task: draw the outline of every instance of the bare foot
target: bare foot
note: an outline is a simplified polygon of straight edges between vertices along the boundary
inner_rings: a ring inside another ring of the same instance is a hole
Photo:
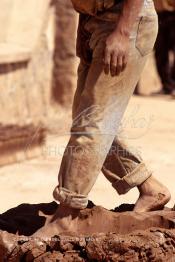
[[[50,238],[61,233],[76,233],[78,230],[78,215],[80,211],[77,209],[75,209],[60,205],[57,210],[53,217],[47,222],[45,226],[40,229],[34,234],[31,236],[33,237],[45,239],[46,238]]]
[[[163,208],[169,201],[171,197],[169,190],[152,176],[149,178],[142,184],[138,187],[140,194],[139,198],[136,203],[135,206],[134,211],[141,212],[145,212],[158,210],[163,209]]]

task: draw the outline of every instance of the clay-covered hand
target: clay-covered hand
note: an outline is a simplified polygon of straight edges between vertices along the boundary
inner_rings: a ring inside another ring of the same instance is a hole
[[[105,74],[111,74],[111,76],[116,76],[120,74],[126,67],[128,59],[129,49],[129,36],[126,35],[119,32],[114,31],[113,33],[109,35],[106,41],[106,45],[104,57],[104,70]]]

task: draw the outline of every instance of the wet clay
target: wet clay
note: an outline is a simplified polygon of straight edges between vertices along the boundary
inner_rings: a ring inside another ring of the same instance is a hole
[[[30,205],[25,204],[8,211],[0,216],[0,227],[2,231],[0,233],[0,261],[77,261],[133,261],[174,261],[175,255],[175,212],[169,209],[165,209],[161,211],[157,211],[144,213],[139,213],[128,211],[132,209],[132,205],[124,205],[114,210],[110,211],[101,207],[95,206],[91,203],[87,209],[81,211],[79,221],[81,234],[77,235],[69,234],[65,235],[61,234],[50,239],[40,239],[30,237],[35,231],[44,225],[46,218],[52,215],[58,207],[56,203],[54,202],[48,204]]]

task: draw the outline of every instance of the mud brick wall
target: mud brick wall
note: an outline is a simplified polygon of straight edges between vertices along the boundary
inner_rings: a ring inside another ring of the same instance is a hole
[[[13,123],[26,124],[28,121],[37,122],[45,116],[46,112],[49,102],[49,97],[47,96],[49,93],[50,78],[52,61],[46,58],[49,57],[48,50],[44,48],[41,43],[42,48],[39,48],[32,56],[30,62],[17,63],[0,65],[0,86],[1,90],[0,103],[0,115],[1,123]]]
[[[53,112],[55,112],[55,108],[61,110],[70,106],[72,99],[75,86],[76,65],[75,50],[75,40],[77,20],[77,15],[73,10],[69,0],[60,1],[52,1],[50,5],[43,23],[42,32],[39,32],[38,41],[32,53],[29,61],[20,62],[16,62],[8,64],[0,64],[0,88],[1,92],[0,99],[0,118],[1,123],[6,123],[13,124],[17,123],[22,125],[31,122],[37,123],[52,116]]]
[[[22,127],[17,125],[8,125],[4,126],[0,124],[0,167],[4,165],[10,164],[39,156],[41,153],[42,147],[44,143],[45,139],[45,129],[39,126],[30,125],[26,125]]]

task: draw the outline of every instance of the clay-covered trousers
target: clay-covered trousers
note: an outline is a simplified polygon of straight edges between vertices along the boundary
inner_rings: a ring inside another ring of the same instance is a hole
[[[129,60],[126,69],[118,76],[105,75],[103,69],[103,62],[106,38],[116,27],[117,19],[121,12],[115,13],[115,20],[105,21],[91,16],[83,26],[86,33],[90,34],[89,47],[92,52],[92,58],[89,64],[85,62],[82,58],[78,70],[78,82],[73,105],[73,121],[71,131],[71,136],[64,154],[59,174],[59,183],[53,193],[55,199],[68,206],[79,209],[86,208],[88,201],[88,194],[92,188],[101,170],[119,194],[123,194],[127,192],[132,188],[141,184],[151,176],[151,172],[148,170],[140,156],[131,151],[125,144],[118,139],[117,135],[122,118],[132,94],[141,74],[148,56],[152,50],[156,39],[158,29],[157,16],[153,5],[152,0],[145,0],[144,6],[135,22],[130,38]],[[86,48],[85,42],[81,44]]]

